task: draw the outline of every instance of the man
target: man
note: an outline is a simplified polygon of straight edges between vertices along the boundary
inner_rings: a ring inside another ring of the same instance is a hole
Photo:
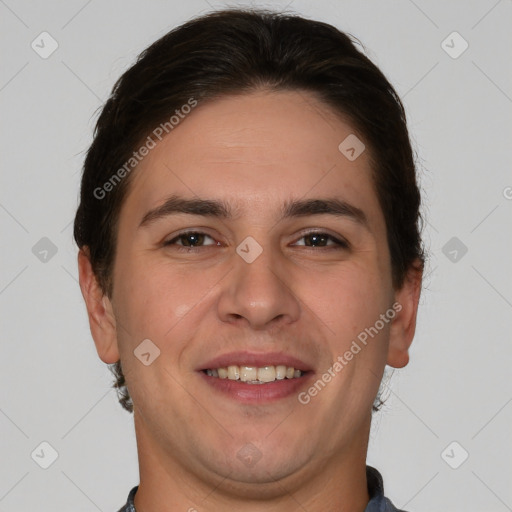
[[[80,282],[98,355],[114,368],[122,406],[134,413],[141,483],[133,488],[122,511],[320,511],[365,512],[397,510],[385,496],[379,471],[365,465],[372,412],[385,366],[400,368],[408,363],[408,350],[414,335],[424,259],[418,226],[420,199],[403,108],[393,88],[379,70],[354,46],[349,37],[327,24],[263,11],[219,11],[189,22],[156,41],[118,81],[99,118],[94,139],[84,165],[80,204],[75,221]]]

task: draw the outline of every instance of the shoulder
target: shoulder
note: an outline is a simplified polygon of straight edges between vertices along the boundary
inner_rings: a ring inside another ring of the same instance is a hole
[[[368,491],[370,498],[370,500],[364,512],[407,512],[407,511],[396,508],[393,504],[384,494],[384,485],[382,476],[378,470],[370,466],[366,467]]]
[[[136,486],[130,491],[126,504],[117,511],[120,512],[136,512],[135,506],[134,503],[134,498],[138,488],[138,486]]]

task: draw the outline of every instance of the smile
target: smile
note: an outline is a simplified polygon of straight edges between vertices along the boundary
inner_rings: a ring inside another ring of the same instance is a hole
[[[240,381],[249,384],[264,384],[280,380],[300,378],[305,373],[300,370],[296,369],[292,366],[280,365],[270,365],[258,367],[247,365],[228,365],[230,366],[204,370],[208,376],[221,379],[226,379],[234,381]]]

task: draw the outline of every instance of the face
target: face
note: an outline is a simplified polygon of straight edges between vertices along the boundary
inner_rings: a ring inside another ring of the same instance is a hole
[[[138,165],[120,214],[112,298],[103,302],[114,318],[112,329],[93,332],[100,357],[107,362],[121,360],[134,407],[138,438],[172,466],[210,480],[225,477],[234,485],[280,478],[308,478],[340,460],[358,459],[365,454],[373,401],[377,392],[385,363],[403,367],[412,334],[400,323],[407,311],[407,290],[393,290],[385,221],[373,187],[368,150],[351,162],[337,147],[355,130],[307,92],[261,92],[200,104]],[[187,212],[180,211],[184,200],[195,200]],[[145,352],[145,364],[134,353]]]

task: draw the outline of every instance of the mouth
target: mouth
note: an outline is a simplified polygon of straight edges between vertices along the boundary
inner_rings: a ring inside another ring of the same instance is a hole
[[[314,374],[312,368],[302,361],[298,359],[283,353],[272,353],[262,354],[242,352],[223,355],[206,363],[202,367],[197,369],[204,381],[213,391],[232,399],[244,403],[259,404],[289,397],[298,393],[306,384]]]
[[[231,366],[202,370],[208,376],[220,379],[227,379],[233,381],[239,381],[248,384],[264,384],[286,379],[296,379],[302,377],[306,372],[296,369],[292,366],[280,365],[268,365],[260,367],[245,365],[229,365]]]

